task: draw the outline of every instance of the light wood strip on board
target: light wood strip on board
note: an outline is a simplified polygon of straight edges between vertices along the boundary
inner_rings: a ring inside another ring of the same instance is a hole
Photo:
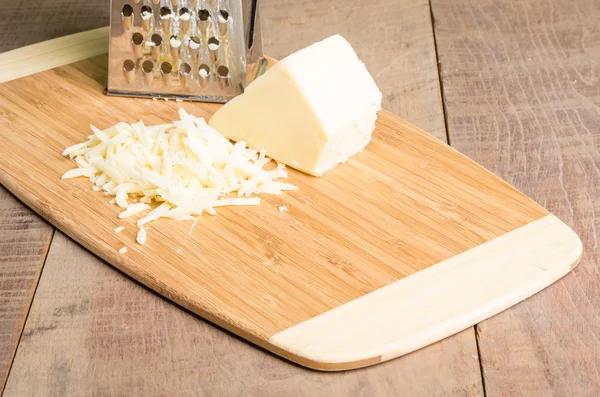
[[[323,369],[338,369],[345,364],[351,367],[388,360],[415,350],[475,324],[525,299],[562,277],[578,263],[582,252],[581,241],[571,229],[552,214],[453,257],[422,271],[281,332],[271,337],[269,342],[306,360],[308,365]]]

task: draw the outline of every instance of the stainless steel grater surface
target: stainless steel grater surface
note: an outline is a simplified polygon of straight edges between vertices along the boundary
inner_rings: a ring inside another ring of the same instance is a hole
[[[168,98],[216,102],[225,102],[242,93],[244,88],[250,81],[263,72],[267,62],[263,57],[257,0],[111,0],[109,64],[107,95]]]

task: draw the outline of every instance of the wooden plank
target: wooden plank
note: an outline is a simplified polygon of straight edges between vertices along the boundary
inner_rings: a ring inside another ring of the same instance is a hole
[[[24,2],[14,1],[0,1],[0,38],[0,53],[32,44],[80,32],[107,26],[109,22],[109,0],[101,0],[79,1],[73,0],[29,0]]]
[[[0,394],[2,393],[9,371],[25,322],[53,233],[53,228],[43,220],[29,210],[2,187],[0,187]]]
[[[64,339],[53,349],[41,348],[49,345],[50,335],[32,321],[32,330],[39,328],[39,341],[24,340],[23,363],[31,362],[35,358],[43,362],[29,374],[40,380],[28,387],[23,365],[12,372],[11,380],[19,384],[17,395],[38,394],[31,390],[46,391],[54,386],[44,384],[43,379],[58,379],[64,368],[77,370],[77,364],[98,370],[93,376],[69,377],[62,382],[50,382],[83,396],[94,384],[100,389],[107,386],[101,380],[120,375],[111,387],[115,394],[144,395],[179,390],[181,395],[198,395],[195,390],[208,390],[204,395],[240,395],[279,395],[293,393],[297,395],[388,395],[394,393],[410,395],[481,395],[476,346],[471,329],[395,361],[347,374],[323,374],[296,367],[269,355],[183,312],[129,281],[121,282],[112,269],[96,263],[92,256],[78,247],[78,255],[66,249],[68,242],[57,239],[56,244],[64,247],[49,264],[46,270],[52,277],[51,290],[41,302],[57,309],[72,307],[87,299],[97,299],[101,303],[90,309],[89,320],[69,321],[56,329],[64,329]],[[370,42],[362,40],[355,47],[372,72],[386,97],[385,106],[440,137],[446,136],[443,126],[428,5],[426,1],[383,1],[375,4],[384,8],[386,19],[370,37],[388,51],[376,52]],[[292,45],[304,45],[323,37],[319,32],[340,33],[348,37],[356,27],[361,14],[373,5],[352,8],[357,13],[350,13],[343,1],[328,2],[330,7],[346,12],[343,18],[314,23],[322,14],[320,5],[304,1],[277,8],[275,2],[262,1],[266,28],[264,32],[266,52],[279,57],[291,52]],[[135,311],[136,319],[126,333],[120,331],[120,316],[113,322],[115,314]],[[51,321],[53,308],[34,307],[33,312]],[[82,345],[75,342],[100,329],[98,337]],[[145,354],[153,349],[154,341],[158,341],[160,352]],[[68,270],[61,264],[55,271],[52,264],[66,262],[70,262]],[[150,308],[151,316],[144,316],[139,308]],[[130,373],[135,373],[135,381],[130,382]],[[207,359],[197,365],[199,356]],[[379,56],[385,61],[375,65]],[[56,296],[63,296],[64,300],[58,302]],[[293,27],[293,34],[285,33]],[[194,349],[200,342],[201,350]],[[97,270],[105,272],[101,277]]]
[[[563,219],[576,230],[584,242],[584,255],[580,265],[568,276],[534,297],[478,326],[478,337],[487,394],[493,396],[597,395],[600,385],[600,285],[597,278],[600,259],[598,224],[600,203],[600,137],[597,126],[600,122],[600,66],[597,61],[600,57],[599,3],[594,0],[529,0],[518,2],[467,0],[460,2],[433,0],[433,8],[451,144],[501,176]]]
[[[334,34],[340,34],[352,44],[359,58],[365,63],[383,94],[383,108],[403,118],[446,142],[446,134],[442,110],[435,50],[431,29],[429,2],[425,0],[403,0],[399,1],[385,0],[371,1],[367,4],[353,4],[340,0],[330,1],[326,3],[310,0],[287,0],[277,1],[261,1],[261,16],[263,22],[263,42],[265,53],[277,59],[281,59],[289,54]]]

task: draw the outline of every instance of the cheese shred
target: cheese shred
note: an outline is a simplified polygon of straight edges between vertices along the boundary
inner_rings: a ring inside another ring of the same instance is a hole
[[[138,228],[161,217],[179,220],[191,220],[204,213],[214,214],[217,206],[260,205],[260,200],[256,194],[279,194],[287,190],[297,190],[296,186],[276,180],[287,177],[285,166],[279,163],[270,169],[263,168],[270,162],[264,150],[258,151],[247,147],[245,142],[233,143],[207,124],[203,118],[198,118],[179,109],[180,120],[168,124],[145,126],[142,121],[132,124],[121,122],[105,130],[91,126],[92,132],[87,141],[69,147],[62,153],[75,161],[77,168],[67,171],[61,178],[87,177],[94,185],[94,190],[104,190],[106,195],[115,196],[110,202],[122,208],[119,218],[145,213],[137,223]],[[137,238],[140,244],[145,243],[145,230],[141,228]]]

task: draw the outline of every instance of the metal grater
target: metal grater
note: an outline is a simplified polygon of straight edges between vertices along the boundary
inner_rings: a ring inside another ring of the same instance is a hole
[[[214,102],[225,102],[240,94],[249,82],[264,72],[267,62],[263,57],[257,0],[111,0],[109,64],[107,95],[181,99]]]

